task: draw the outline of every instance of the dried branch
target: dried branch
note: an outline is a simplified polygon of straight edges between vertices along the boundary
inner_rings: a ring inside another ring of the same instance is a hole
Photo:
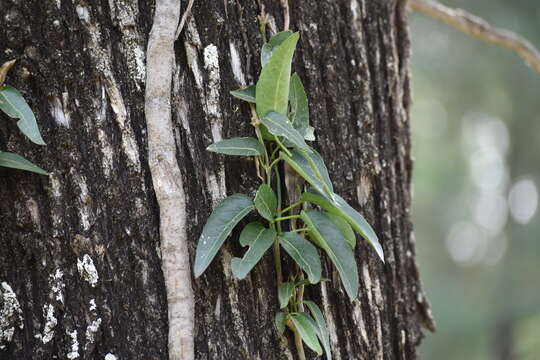
[[[540,53],[529,41],[510,31],[494,28],[484,20],[461,9],[453,9],[432,1],[420,0],[408,0],[408,7],[413,10],[441,21],[460,30],[469,35],[505,48],[514,52],[521,56],[527,65],[540,74]]]
[[[288,0],[281,0],[281,4],[283,9],[284,23],[284,27],[283,31],[287,31],[289,30],[290,22],[290,16],[289,5]]]
[[[179,37],[188,18],[191,13],[191,9],[194,3],[194,0],[189,0],[189,2],[185,11],[182,16],[175,34],[175,39],[177,40]]]

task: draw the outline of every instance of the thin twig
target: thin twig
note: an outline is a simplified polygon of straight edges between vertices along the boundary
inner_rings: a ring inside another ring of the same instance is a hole
[[[195,0],[189,0],[189,2],[185,11],[183,14],[177,29],[176,32],[175,37],[176,41],[179,37],[186,22],[188,18],[191,13],[191,9],[193,5],[194,1]]]
[[[287,31],[289,30],[290,22],[290,16],[288,0],[281,0],[281,4],[283,9],[284,23],[284,27],[283,31]]]
[[[540,53],[529,41],[510,31],[493,27],[484,20],[461,9],[453,9],[432,1],[420,0],[408,0],[408,7],[413,10],[441,21],[456,28],[469,35],[505,48],[514,52],[521,56],[527,65],[531,67],[536,72],[540,73]]]

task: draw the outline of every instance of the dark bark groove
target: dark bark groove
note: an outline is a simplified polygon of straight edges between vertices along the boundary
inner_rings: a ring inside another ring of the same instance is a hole
[[[41,148],[25,140],[12,120],[0,115],[0,149],[20,153],[53,173],[49,178],[0,168],[0,282],[9,285],[20,304],[22,320],[12,315],[0,328],[0,359],[44,359],[59,358],[104,359],[108,353],[120,359],[167,359],[167,308],[159,248],[159,214],[148,166],[144,109],[145,51],[153,14],[152,2],[59,0],[0,0],[0,63],[15,58],[19,60],[6,81],[21,90],[35,112],[47,146]],[[325,262],[323,271],[330,280],[320,291],[311,288],[307,295],[321,305],[329,322],[335,359],[414,359],[422,336],[420,325],[430,326],[429,307],[422,292],[416,263],[410,211],[411,162],[409,127],[410,92],[408,67],[409,47],[404,0],[291,1],[291,29],[302,31],[294,66],[308,90],[312,122],[316,130],[316,146],[325,159],[338,192],[365,215],[379,235],[388,259],[384,265],[364,242],[357,249],[361,288],[359,299],[351,303],[342,290],[335,269]],[[249,108],[231,97],[227,92],[255,81],[258,71],[261,39],[256,18],[263,7],[282,27],[282,10],[277,0],[195,1],[193,15],[176,44],[176,66],[173,76],[172,110],[178,157],[186,196],[189,249],[192,260],[199,234],[215,202],[236,191],[253,195],[259,184],[253,161],[219,156],[204,149],[218,138],[251,135]],[[273,261],[269,253],[245,281],[233,280],[229,265],[231,257],[242,254],[240,246],[230,239],[205,274],[193,283],[196,304],[195,341],[196,359],[294,359],[292,338],[279,338],[272,325],[277,306]],[[208,57],[213,53],[215,45],[220,67],[213,67]],[[6,290],[0,285],[0,312],[4,306]],[[4,331],[14,328],[13,340],[7,342]],[[93,287],[92,263],[99,277]]]

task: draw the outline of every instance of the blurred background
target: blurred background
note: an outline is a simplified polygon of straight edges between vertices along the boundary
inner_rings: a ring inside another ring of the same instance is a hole
[[[428,334],[421,347],[421,358],[429,360],[463,359],[476,360],[540,359],[540,219],[538,208],[538,196],[540,184],[540,75],[529,69],[517,55],[463,34],[453,28],[417,13],[410,15],[413,51],[412,70],[414,101],[412,116],[413,150],[415,160],[414,183],[414,212],[418,259],[425,289],[431,302],[437,326],[436,334]],[[540,0],[441,0],[444,5],[462,8],[482,17],[495,26],[515,31],[540,48]]]

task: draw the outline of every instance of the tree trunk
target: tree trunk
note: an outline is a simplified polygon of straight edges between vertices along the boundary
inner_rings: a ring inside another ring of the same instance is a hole
[[[195,304],[194,342],[196,359],[296,359],[293,338],[278,336],[272,321],[278,308],[272,256],[268,253],[245,281],[234,280],[229,267],[231,257],[243,253],[239,245],[229,240],[205,274],[197,280],[184,276],[165,280],[162,269],[162,236],[169,236],[155,174],[149,165],[147,125],[145,111],[146,51],[155,8],[151,1],[0,0],[0,63],[17,57],[18,61],[5,82],[20,89],[36,114],[47,147],[34,146],[20,135],[13,120],[0,116],[0,149],[17,152],[51,172],[49,177],[0,168],[0,359],[168,359],[168,290],[171,304],[171,282],[193,289]],[[303,80],[310,99],[310,111],[317,138],[316,146],[326,161],[337,192],[362,212],[378,233],[387,258],[384,265],[364,242],[356,250],[361,280],[360,298],[351,303],[342,288],[335,270],[327,261],[322,272],[331,280],[307,294],[321,305],[329,324],[334,359],[414,359],[422,335],[420,325],[432,327],[429,311],[418,277],[410,213],[411,166],[409,128],[410,95],[408,66],[409,48],[404,0],[291,1],[291,28],[302,33],[293,67]],[[256,18],[264,10],[275,19],[275,29],[282,29],[282,9],[278,0],[196,1],[192,16],[174,47],[171,101],[172,125],[179,175],[175,180],[186,204],[177,204],[185,214],[185,237],[192,262],[199,234],[214,204],[228,194],[239,192],[253,195],[259,184],[253,161],[225,157],[204,151],[209,144],[222,138],[251,135],[249,107],[229,96],[229,91],[254,82],[260,68],[259,51],[262,41]]]

